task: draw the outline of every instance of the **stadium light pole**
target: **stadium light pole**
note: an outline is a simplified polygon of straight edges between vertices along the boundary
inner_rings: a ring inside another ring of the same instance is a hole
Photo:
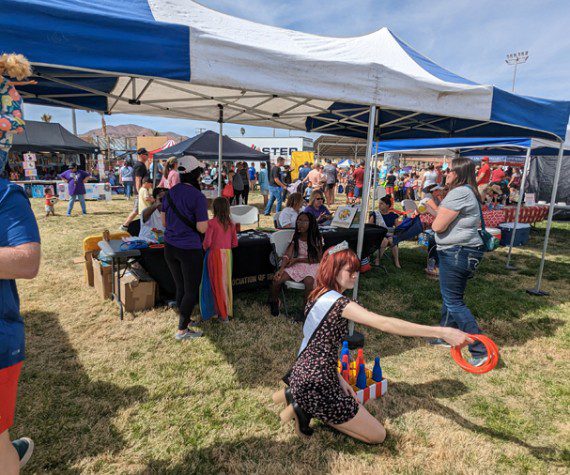
[[[527,62],[529,55],[528,51],[520,51],[522,52],[511,53],[507,54],[505,61],[509,66],[514,66],[513,78],[512,83],[512,92],[515,93],[515,87],[517,68],[519,64],[523,64]]]

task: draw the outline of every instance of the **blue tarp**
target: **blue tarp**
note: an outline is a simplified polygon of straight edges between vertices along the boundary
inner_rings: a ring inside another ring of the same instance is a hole
[[[526,155],[526,149],[530,147],[532,150],[532,155],[539,156],[557,156],[560,150],[556,147],[543,146],[545,145],[539,141],[534,141],[530,138],[504,137],[505,138],[482,137],[475,138],[460,138],[396,140],[380,141],[375,143],[375,153],[412,151],[427,150],[450,149],[460,150],[461,155],[467,156],[496,155]],[[564,155],[570,155],[570,150],[566,149]]]

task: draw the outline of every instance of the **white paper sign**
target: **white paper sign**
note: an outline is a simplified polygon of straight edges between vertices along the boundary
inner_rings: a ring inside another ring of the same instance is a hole
[[[357,207],[347,206],[340,206],[335,212],[332,222],[332,226],[344,228],[348,228],[352,225],[353,221],[358,209]]]

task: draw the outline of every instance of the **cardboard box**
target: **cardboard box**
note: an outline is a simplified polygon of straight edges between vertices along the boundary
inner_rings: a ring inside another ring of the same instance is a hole
[[[91,287],[95,286],[94,285],[93,259],[98,253],[95,251],[88,251],[84,253],[84,274],[85,282]]]
[[[101,298],[106,299],[110,298],[111,292],[112,276],[111,267],[110,265],[106,266],[102,265],[102,263],[93,256],[91,256],[91,260],[93,276],[93,283],[95,289],[101,297]]]
[[[123,304],[124,310],[128,312],[135,312],[154,308],[157,294],[157,285],[154,280],[144,281],[139,280],[136,276],[129,272],[126,272],[124,276],[121,277],[121,301]],[[114,285],[118,285],[116,281]]]

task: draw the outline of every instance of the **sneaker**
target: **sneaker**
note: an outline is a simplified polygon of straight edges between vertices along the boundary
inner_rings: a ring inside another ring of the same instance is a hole
[[[203,332],[199,331],[191,331],[189,330],[183,333],[178,333],[178,331],[175,335],[175,339],[180,341],[183,340],[198,338],[203,336]]]
[[[271,314],[272,316],[277,317],[280,315],[279,308],[279,302],[277,301],[273,302],[269,302]]]
[[[121,225],[119,229],[120,229],[120,231],[128,232],[128,227],[124,225]]]
[[[12,445],[17,452],[19,457],[20,464],[20,468],[24,467],[31,457],[34,449],[34,442],[29,438],[24,437],[16,440],[12,441]]]
[[[432,345],[433,346],[441,346],[447,348],[451,348],[451,345],[449,344],[444,340],[440,338],[434,338],[436,339],[432,339],[428,340],[428,344]]]
[[[488,361],[488,356],[486,355],[484,356],[471,358],[468,362],[472,365],[476,367],[482,366],[484,364]]]

